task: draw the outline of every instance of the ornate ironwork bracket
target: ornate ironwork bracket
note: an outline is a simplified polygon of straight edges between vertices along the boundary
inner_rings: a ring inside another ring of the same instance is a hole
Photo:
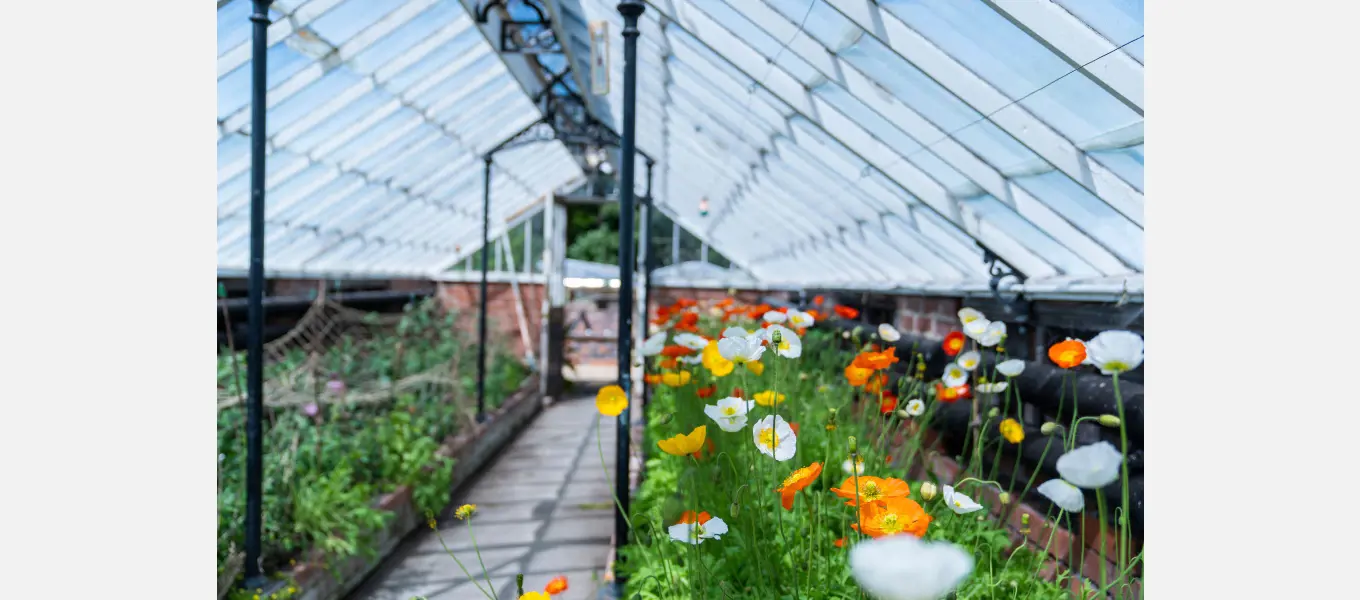
[[[537,18],[511,18],[502,20],[499,45],[499,51],[503,53],[534,54],[560,54],[563,50],[561,43],[552,27],[551,19],[539,0],[513,0],[532,10]],[[475,21],[480,24],[488,23],[490,11],[497,6],[508,11],[510,0],[489,0],[475,9]]]
[[[1031,318],[1031,302],[1025,298],[1023,292],[1017,292],[1013,298],[1009,299],[1002,296],[1000,289],[1001,282],[1008,278],[1014,278],[1017,283],[1023,284],[1027,279],[1026,275],[1002,259],[988,248],[979,243],[978,245],[983,251],[983,262],[987,264],[990,277],[988,286],[994,298],[1002,307],[1007,316],[1007,320],[1018,325],[1025,325]]]

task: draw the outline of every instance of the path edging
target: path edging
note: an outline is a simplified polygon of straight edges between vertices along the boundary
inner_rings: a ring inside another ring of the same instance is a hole
[[[361,555],[347,558],[333,570],[326,570],[323,556],[316,551],[308,552],[309,560],[295,566],[291,575],[299,590],[297,600],[338,600],[354,590],[390,556],[407,536],[426,524],[423,515],[419,514],[412,500],[412,489],[408,486],[401,486],[375,500],[375,507],[395,514],[376,535],[377,553],[372,558]],[[490,413],[485,423],[446,439],[435,455],[455,459],[449,491],[450,497],[472,478],[491,457],[510,442],[516,434],[543,409],[537,376],[530,376],[502,406]],[[341,575],[337,581],[336,570]]]

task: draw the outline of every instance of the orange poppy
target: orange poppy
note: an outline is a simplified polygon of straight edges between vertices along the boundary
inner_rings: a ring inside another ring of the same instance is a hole
[[[731,392],[731,397],[742,398],[743,396],[743,390],[739,387],[734,387]]]
[[[644,374],[644,382],[647,384],[651,384],[653,385],[662,383],[662,378],[660,374]]]
[[[781,504],[785,510],[792,510],[795,497],[797,492],[805,488],[818,478],[823,470],[820,463],[815,462],[808,466],[798,469],[784,479],[780,488],[774,490],[781,495]]]
[[[727,297],[720,301],[715,304],[714,306],[719,308],[723,308],[732,305],[734,301],[731,297]]]
[[[675,524],[686,524],[698,522],[701,525],[706,524],[712,517],[708,512],[704,511],[701,512],[696,515],[693,511],[687,510],[682,513],[680,520]]]
[[[879,503],[891,498],[906,498],[910,493],[908,484],[904,480],[893,478],[881,478],[864,475],[846,477],[839,488],[832,488],[830,491],[840,497],[847,499],[846,506],[856,506],[856,481],[858,481],[858,498],[866,504]]]
[[[868,369],[857,367],[853,364],[845,366],[844,374],[849,384],[853,387],[859,387],[865,385],[868,379],[874,372],[872,369]]]
[[[863,533],[875,538],[905,533],[913,535],[919,538],[924,536],[932,519],[917,502],[908,498],[900,497],[885,498],[881,503],[866,504],[861,511],[860,520],[864,524]],[[858,525],[852,525],[853,529],[859,530]]]
[[[888,376],[886,372],[879,373],[875,376],[870,376],[864,386],[865,392],[872,394],[882,391],[888,382]]]
[[[966,383],[956,387],[946,387],[938,383],[936,385],[936,396],[939,401],[947,403],[951,403],[960,399],[968,399],[972,397],[970,386]]]
[[[680,308],[686,308],[695,306],[698,304],[697,300],[689,298],[679,298],[675,303],[676,306]]]
[[[846,538],[838,538],[834,543],[835,548],[843,548],[846,542]]]
[[[810,310],[804,311],[809,315],[816,321],[821,321],[827,319],[827,314],[818,311],[813,309],[808,309]]]
[[[885,369],[900,360],[895,355],[896,348],[893,347],[883,352],[861,352],[855,359],[852,364],[856,367],[863,369],[878,370]]]
[[[818,295],[813,298],[813,304],[820,306],[824,301],[824,295]]]
[[[678,366],[678,361],[674,358],[666,358],[659,361],[658,366],[663,369],[676,369]]]
[[[958,331],[951,331],[945,338],[942,345],[945,353],[949,356],[956,356],[962,351],[965,341],[965,337],[963,333]]]
[[[798,423],[789,422],[789,426],[790,428],[796,436],[798,435],[799,431],[799,427]]]
[[[859,315],[859,311],[855,308],[843,305],[837,305],[833,307],[834,312],[843,319],[851,320],[857,318]]]
[[[770,311],[773,308],[768,304],[763,304],[749,308],[746,314],[750,319],[761,319],[765,313]]]
[[[681,331],[694,333],[698,333],[697,323],[699,317],[698,313],[688,312],[681,317],[679,321],[673,328],[677,331]]]
[[[681,345],[668,345],[663,348],[660,354],[667,357],[674,358],[686,356],[693,354],[694,350],[688,347]]]
[[[568,590],[568,584],[566,576],[557,576],[550,581],[545,588],[545,593],[552,595],[560,594]]]
[[[1085,360],[1087,356],[1085,344],[1080,340],[1069,339],[1051,346],[1048,351],[1049,359],[1062,368],[1069,369],[1081,365]]]
[[[697,389],[697,394],[699,398],[703,399],[711,397],[716,391],[716,385],[711,385]]]

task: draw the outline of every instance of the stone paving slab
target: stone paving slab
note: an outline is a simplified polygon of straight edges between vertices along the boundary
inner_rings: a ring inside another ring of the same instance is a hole
[[[611,550],[614,502],[612,497],[616,420],[607,418],[598,429],[606,459],[602,468],[596,437],[598,416],[592,389],[548,407],[460,493],[453,505],[472,503],[479,505],[472,530],[499,600],[515,600],[514,575],[524,573],[526,590],[540,590],[553,576],[567,575],[570,589],[553,600],[583,600],[596,598]],[[422,526],[347,600],[409,600],[418,596],[433,600],[473,600],[486,598],[442,548],[435,534]],[[473,548],[468,526],[448,513],[439,517],[440,532],[446,544],[485,588],[486,583]]]

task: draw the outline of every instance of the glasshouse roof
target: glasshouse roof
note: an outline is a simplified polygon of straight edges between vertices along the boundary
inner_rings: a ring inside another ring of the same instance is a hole
[[[653,204],[761,284],[954,292],[986,290],[992,275],[985,257],[993,255],[1026,277],[1026,290],[1083,293],[1141,292],[1143,263],[1143,29],[1141,0],[1057,0],[1046,2],[983,0],[656,0],[647,2],[638,43],[637,148],[655,161]],[[267,268],[273,272],[435,275],[476,251],[481,242],[482,155],[543,116],[534,98],[549,81],[522,55],[497,53],[501,17],[523,10],[518,1],[500,2],[485,24],[473,17],[487,0],[277,0],[272,4],[268,59]],[[219,270],[243,270],[248,263],[250,1],[218,2]],[[557,58],[596,119],[611,127],[622,121],[622,19],[613,0],[542,0],[564,52]],[[555,193],[566,193],[585,182],[584,160],[559,141],[512,148],[494,155],[491,219],[493,237]],[[608,22],[610,85],[606,96],[589,95],[590,23]]]

